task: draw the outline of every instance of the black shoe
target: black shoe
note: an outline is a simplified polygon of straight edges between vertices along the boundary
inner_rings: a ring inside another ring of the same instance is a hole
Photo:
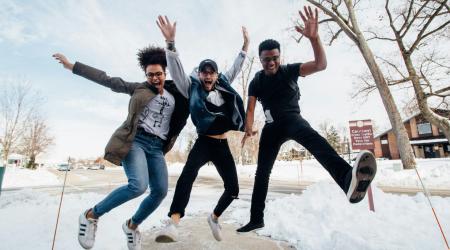
[[[249,232],[257,229],[265,227],[264,222],[255,223],[255,222],[250,221],[249,223],[242,227],[236,230],[237,232],[241,232],[241,233],[245,232]]]
[[[377,166],[375,158],[373,154],[369,151],[364,150],[359,153],[357,158],[354,164],[351,174],[351,179],[347,195],[348,200],[352,203],[358,203],[364,198],[367,191],[371,183],[375,176],[377,170]]]

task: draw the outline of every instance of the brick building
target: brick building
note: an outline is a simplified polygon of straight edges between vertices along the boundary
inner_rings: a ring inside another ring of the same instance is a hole
[[[450,146],[448,141],[440,129],[426,121],[420,113],[417,113],[404,121],[404,124],[414,153],[417,158],[433,158],[450,157]],[[375,150],[374,151],[377,158],[399,159],[400,158],[395,136],[391,129],[374,137]],[[443,116],[450,118],[450,110],[436,110],[435,112]]]

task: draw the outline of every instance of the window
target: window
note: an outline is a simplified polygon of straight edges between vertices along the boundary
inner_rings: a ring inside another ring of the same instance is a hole
[[[432,134],[431,124],[429,123],[420,123],[422,124],[417,124],[418,134],[421,135],[428,134]]]

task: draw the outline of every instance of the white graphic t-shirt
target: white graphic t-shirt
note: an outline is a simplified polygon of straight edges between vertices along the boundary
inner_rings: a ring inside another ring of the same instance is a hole
[[[172,94],[165,90],[164,89],[163,95],[159,94],[154,97],[146,106],[142,112],[139,119],[138,127],[142,128],[147,132],[155,135],[166,141],[169,130],[170,119],[174,110],[175,106],[175,100]]]

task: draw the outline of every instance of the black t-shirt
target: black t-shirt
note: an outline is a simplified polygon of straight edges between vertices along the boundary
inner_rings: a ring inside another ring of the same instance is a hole
[[[271,122],[291,113],[300,113],[300,110],[298,102],[300,97],[299,88],[297,83],[301,63],[296,63],[294,64],[280,65],[279,69],[275,75],[271,76],[265,75],[263,71],[256,73],[249,86],[248,95],[256,97],[258,101],[260,101],[263,107],[266,118],[266,122]]]
[[[208,135],[220,135],[228,131],[230,126],[230,118],[231,116],[229,110],[227,110],[227,108],[226,104],[222,104],[221,106],[217,106],[207,101],[206,102],[206,108],[211,112],[216,114],[215,117],[214,121],[208,129],[205,134]]]

